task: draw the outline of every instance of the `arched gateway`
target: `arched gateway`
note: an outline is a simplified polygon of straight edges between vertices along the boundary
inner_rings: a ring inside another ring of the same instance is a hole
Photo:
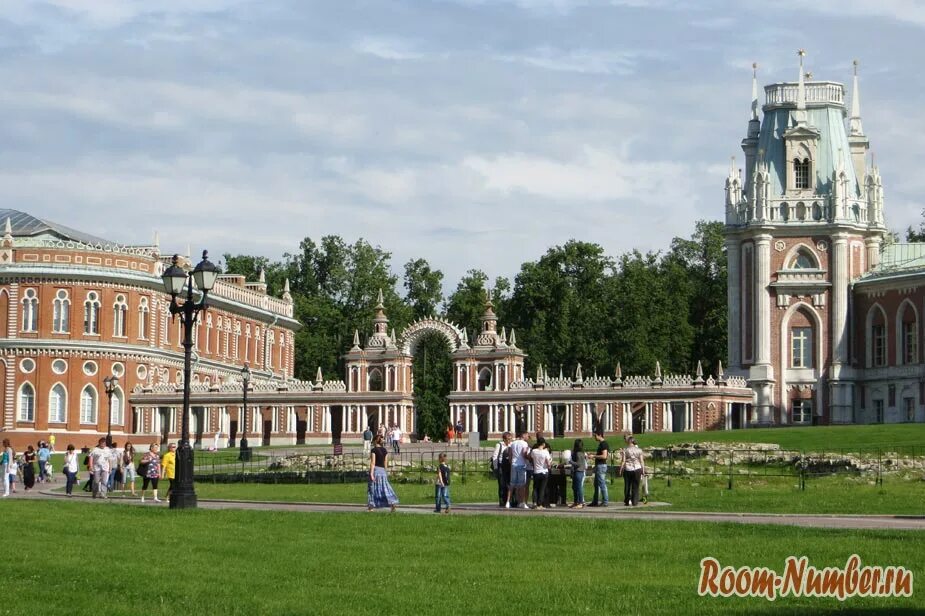
[[[486,302],[481,329],[475,337],[474,344],[470,344],[468,333],[457,325],[443,318],[424,318],[413,323],[398,335],[390,331],[381,293],[373,322],[373,331],[364,345],[360,344],[360,333],[355,331],[353,347],[345,355],[347,392],[362,394],[358,403],[345,406],[344,436],[361,433],[367,425],[398,424],[404,432],[414,432],[416,424],[413,394],[412,368],[413,356],[420,341],[427,335],[437,334],[446,340],[453,364],[453,374],[450,406],[447,410],[447,423],[461,422],[469,430],[477,430],[486,436],[499,428],[498,410],[489,404],[453,404],[453,396],[468,392],[484,392],[485,396],[509,391],[512,383],[524,377],[523,367],[525,355],[517,346],[513,331],[509,339],[506,331],[497,332],[497,320],[490,301]]]

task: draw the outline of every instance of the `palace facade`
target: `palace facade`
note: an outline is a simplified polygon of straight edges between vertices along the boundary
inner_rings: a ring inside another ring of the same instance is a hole
[[[0,350],[1,434],[20,447],[56,433],[58,443],[91,444],[111,427],[114,441],[123,442],[137,434],[160,434],[173,439],[180,431],[180,413],[176,407],[152,410],[131,404],[132,393],[160,387],[179,387],[183,378],[182,323],[169,315],[170,297],[165,294],[160,276],[170,259],[161,255],[157,239],[149,246],[125,246],[14,210],[0,210],[0,224],[5,225],[0,245]],[[237,377],[246,362],[261,379],[289,379],[293,369],[295,322],[291,297],[269,298],[263,281],[247,282],[242,277],[222,275],[209,297],[209,307],[194,331],[193,384],[214,389]],[[226,434],[228,420],[213,410],[197,406],[192,415],[193,431],[202,434],[225,424]],[[103,380],[110,376],[119,377],[110,402]],[[192,267],[188,256],[179,260],[184,267]]]
[[[730,372],[746,378],[756,397],[747,424],[756,426],[900,422],[925,422],[925,365],[922,346],[923,326],[919,308],[925,309],[925,244],[883,244],[889,233],[884,223],[883,188],[879,169],[868,159],[869,141],[862,126],[856,62],[849,112],[842,83],[815,80],[804,71],[801,51],[798,81],[766,85],[764,104],[759,108],[757,79],[753,74],[751,116],[742,146],[745,156],[745,175],[733,164],[726,182],[726,245],[728,264],[728,355]]]

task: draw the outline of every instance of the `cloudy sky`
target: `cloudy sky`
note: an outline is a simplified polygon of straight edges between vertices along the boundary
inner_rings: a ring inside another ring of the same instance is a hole
[[[599,242],[613,255],[632,249],[664,249],[674,235],[690,235],[694,220],[723,216],[722,186],[730,155],[739,155],[748,117],[752,60],[759,62],[761,83],[796,79],[796,49],[807,48],[807,67],[819,79],[850,80],[852,58],[861,62],[863,120],[884,179],[888,225],[897,230],[921,220],[925,179],[918,162],[925,159],[924,71],[925,3],[914,0],[778,0],[773,2],[676,0],[291,0],[0,0],[0,203],[125,243],[148,243],[157,228],[164,251],[209,248],[213,254],[244,252],[278,258],[308,236],[363,237],[393,253],[395,267],[420,255],[445,272],[449,289],[469,267],[508,277],[549,247],[573,238]]]

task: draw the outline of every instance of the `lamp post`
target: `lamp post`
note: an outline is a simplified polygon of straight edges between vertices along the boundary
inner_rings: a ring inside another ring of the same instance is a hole
[[[103,379],[105,387],[105,392],[108,397],[109,410],[108,415],[108,423],[106,439],[107,447],[112,447],[112,437],[111,433],[112,421],[112,398],[118,384],[118,377],[114,376],[109,376]]]
[[[181,437],[178,448],[176,473],[177,485],[171,492],[169,503],[170,508],[195,508],[197,504],[193,476],[193,453],[189,439],[191,366],[192,332],[199,313],[207,308],[206,299],[208,292],[212,290],[218,275],[218,270],[208,259],[207,251],[203,251],[202,259],[190,273],[178,266],[179,256],[174,255],[171,265],[162,274],[165,290],[171,296],[170,313],[175,316],[180,315],[184,333],[183,340],[184,356],[183,403]],[[193,283],[202,294],[199,303],[193,300]],[[178,297],[186,286],[186,298],[182,303],[178,303]]]
[[[251,373],[246,363],[242,371],[243,393],[243,431],[240,443],[240,447],[239,460],[243,462],[251,460],[251,451],[248,445],[247,435],[248,419],[247,396]]]

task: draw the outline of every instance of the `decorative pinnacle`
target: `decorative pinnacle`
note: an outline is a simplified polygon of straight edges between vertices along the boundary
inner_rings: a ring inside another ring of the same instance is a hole
[[[382,309],[384,308],[384,304],[383,293],[381,288],[379,288],[378,293],[377,301],[377,305],[376,308],[378,309]]]
[[[7,217],[5,224],[5,229],[4,231],[5,235],[11,235],[12,231],[11,224],[11,218]]]
[[[758,64],[754,61],[752,65],[753,71],[752,90],[751,113],[751,120],[756,121],[759,119],[758,112],[758,96],[757,73]]]

